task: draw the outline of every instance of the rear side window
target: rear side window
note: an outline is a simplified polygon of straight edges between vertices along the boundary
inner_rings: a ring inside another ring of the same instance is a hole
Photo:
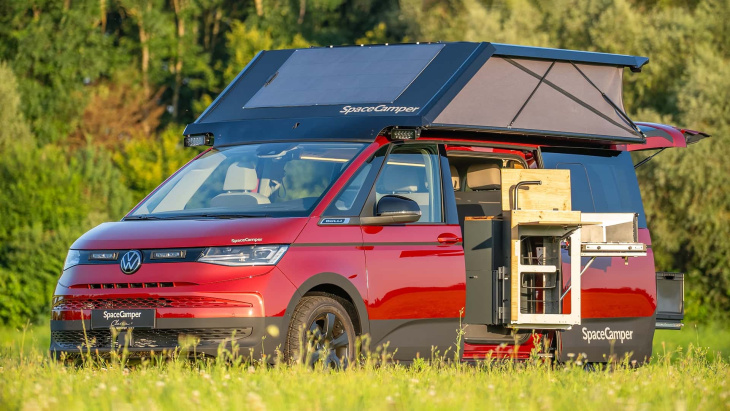
[[[545,169],[566,169],[571,171],[572,199],[573,208],[585,212],[629,212],[638,213],[639,217],[638,222],[640,228],[646,228],[646,221],[638,183],[629,152],[621,152],[598,150],[582,151],[554,151],[550,149],[543,149],[542,154]]]

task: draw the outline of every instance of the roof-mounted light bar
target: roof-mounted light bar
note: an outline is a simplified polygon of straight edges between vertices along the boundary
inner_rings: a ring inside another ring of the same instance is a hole
[[[184,147],[207,146],[212,146],[214,143],[214,137],[210,134],[201,134],[197,135],[189,135],[184,138]]]
[[[394,127],[390,132],[390,140],[414,140],[420,137],[420,128],[402,128]]]

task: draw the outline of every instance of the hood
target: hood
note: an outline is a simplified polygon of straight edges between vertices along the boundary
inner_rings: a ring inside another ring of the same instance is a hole
[[[172,248],[259,244],[288,244],[293,242],[306,224],[308,217],[290,218],[263,218],[200,220],[161,220],[127,221],[104,223],[87,232],[74,243],[70,248],[82,250]]]

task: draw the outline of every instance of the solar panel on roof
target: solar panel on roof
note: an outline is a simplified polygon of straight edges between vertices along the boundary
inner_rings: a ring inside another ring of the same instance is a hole
[[[247,108],[349,104],[392,103],[428,65],[445,45],[441,44],[430,44],[428,45],[408,45],[306,49],[296,50],[272,77],[243,107]]]

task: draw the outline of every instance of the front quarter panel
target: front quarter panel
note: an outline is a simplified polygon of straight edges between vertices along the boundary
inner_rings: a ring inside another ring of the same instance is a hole
[[[312,217],[298,239],[291,246],[278,265],[283,273],[299,291],[299,297],[318,285],[330,284],[341,288],[350,295],[362,319],[366,318],[367,314],[363,309],[364,305],[363,301],[367,296],[367,276],[365,270],[365,258],[362,246],[362,236],[359,226],[318,226],[319,218]],[[291,313],[297,302],[293,300],[287,313]],[[368,326],[364,320],[362,325],[364,333]]]

